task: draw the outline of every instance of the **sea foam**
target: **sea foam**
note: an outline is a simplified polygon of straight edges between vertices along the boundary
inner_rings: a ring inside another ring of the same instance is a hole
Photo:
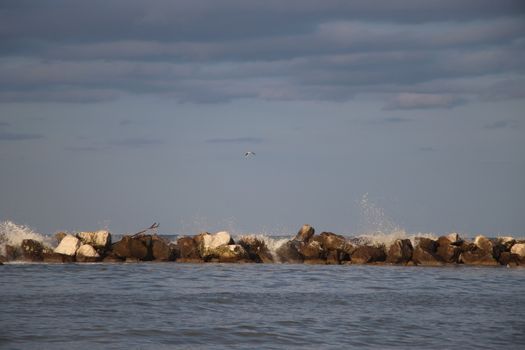
[[[19,247],[24,239],[32,239],[40,242],[46,245],[50,246],[52,242],[50,237],[36,232],[28,226],[24,225],[18,225],[11,221],[2,221],[0,224],[0,255],[5,255],[5,244],[9,245]]]

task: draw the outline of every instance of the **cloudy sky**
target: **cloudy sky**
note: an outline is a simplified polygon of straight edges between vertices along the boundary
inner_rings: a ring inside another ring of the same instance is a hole
[[[59,230],[90,230],[106,226],[115,233],[132,232],[158,221],[163,233],[196,233],[200,230],[281,233],[296,231],[302,223],[343,234],[400,226],[411,232],[461,232],[469,234],[525,234],[525,2],[517,0],[361,1],[323,0],[177,0],[173,1],[97,0],[88,1],[58,0],[41,1],[3,0],[0,5],[0,219],[29,225],[46,234]],[[253,151],[258,155],[244,160],[244,151]]]

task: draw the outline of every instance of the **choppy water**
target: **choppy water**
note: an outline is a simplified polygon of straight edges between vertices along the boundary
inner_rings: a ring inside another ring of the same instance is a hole
[[[0,267],[0,349],[51,349],[140,348],[162,349],[299,348],[443,349],[448,348],[473,349],[525,349],[525,269],[483,268],[461,266],[438,268],[381,266],[328,266],[264,264],[209,264],[143,263],[139,264],[78,264],[58,265],[36,264],[8,264]]]

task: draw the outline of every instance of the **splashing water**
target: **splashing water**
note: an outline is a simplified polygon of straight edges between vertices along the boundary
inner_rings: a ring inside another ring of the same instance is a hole
[[[363,233],[355,237],[355,242],[361,245],[365,245],[384,246],[388,248],[398,239],[410,239],[413,245],[415,244],[415,237],[424,237],[433,239],[437,239],[435,235],[431,233],[409,233],[398,225],[396,222],[385,214],[383,209],[379,207],[369,199],[368,193],[365,193],[360,200],[360,206],[362,219],[365,224],[365,229]]]
[[[40,234],[34,231],[30,227],[23,225],[18,225],[10,221],[4,221],[0,223],[0,255],[5,255],[5,244],[9,245],[19,247],[24,239],[32,239],[40,242],[44,244],[49,246],[51,245],[51,241],[50,237]]]

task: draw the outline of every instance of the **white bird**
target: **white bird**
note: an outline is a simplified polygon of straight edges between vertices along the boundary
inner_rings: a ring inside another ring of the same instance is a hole
[[[246,158],[251,157],[249,156],[254,156],[257,154],[253,153],[255,152],[249,151],[245,153],[244,156]]]

